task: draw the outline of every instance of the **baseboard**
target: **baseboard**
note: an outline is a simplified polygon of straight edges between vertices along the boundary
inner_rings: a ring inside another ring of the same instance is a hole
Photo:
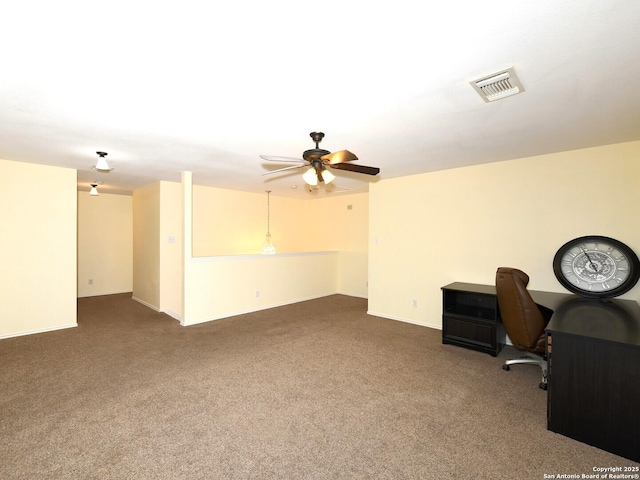
[[[182,323],[182,315],[171,310],[162,310],[157,307],[146,302],[132,295],[132,300],[133,300],[157,312],[165,314]]]
[[[278,303],[260,306],[255,308],[245,309],[222,315],[213,317],[209,317],[191,322],[187,323],[184,322],[181,314],[170,310],[162,310],[151,304],[132,295],[132,299],[157,312],[163,313],[179,321],[182,326],[190,326],[231,317],[283,306],[333,295],[339,295],[350,296],[358,298],[368,298],[362,296],[344,293],[326,293],[293,300],[285,302]]]
[[[299,299],[297,299],[280,303],[265,305],[255,308],[246,309],[224,314],[219,316],[206,318],[187,323],[182,320],[180,320],[182,326],[190,326],[231,317],[279,307],[324,297],[334,295],[337,293],[326,293]]]
[[[145,306],[152,309],[157,312],[161,312],[159,308],[153,305],[134,296],[132,296],[132,300],[136,301],[136,302],[140,303]]]
[[[0,335],[0,340],[10,338],[23,336],[35,334],[42,333],[50,332],[70,328],[74,328],[78,326],[76,322],[75,324],[54,327],[41,329],[27,331],[14,333],[6,335]]]
[[[120,291],[116,291],[104,292],[81,295],[78,295],[77,299],[78,298],[84,298],[100,296],[113,295],[129,293],[131,293],[131,289],[127,289],[129,290]]]
[[[368,295],[357,294],[353,293],[345,292],[336,292],[336,294],[341,295],[358,298],[367,299],[368,299]]]
[[[162,310],[162,312],[176,320],[177,320],[182,323],[182,315],[171,310]]]
[[[416,325],[434,329],[438,330],[442,330],[442,324],[436,324],[438,325],[424,323],[404,318],[399,317],[395,317],[384,314],[378,313],[368,310],[367,313],[369,315],[375,316],[387,319]]]

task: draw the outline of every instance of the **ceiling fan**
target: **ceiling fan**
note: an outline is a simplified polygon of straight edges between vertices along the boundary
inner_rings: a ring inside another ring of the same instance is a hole
[[[333,169],[344,170],[371,175],[376,175],[380,172],[380,168],[347,163],[359,159],[356,155],[347,150],[344,150],[332,153],[318,147],[324,136],[323,132],[311,132],[310,135],[315,143],[315,149],[306,150],[303,154],[303,159],[280,156],[260,155],[261,158],[268,161],[288,163],[296,163],[296,165],[282,168],[262,174],[267,175],[293,169],[305,167],[310,167],[302,177],[308,185],[315,186],[319,183],[329,184],[336,177],[325,167],[329,167]]]

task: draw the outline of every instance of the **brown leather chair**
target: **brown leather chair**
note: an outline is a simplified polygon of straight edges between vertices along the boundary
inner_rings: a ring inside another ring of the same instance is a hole
[[[529,281],[528,275],[520,270],[513,268],[499,267],[496,274],[496,290],[501,319],[507,334],[516,349],[525,352],[523,358],[507,360],[503,366],[504,370],[510,370],[510,366],[516,364],[532,364],[539,365],[542,370],[542,381],[538,386],[546,391],[548,370],[545,352],[546,348],[546,340],[545,329],[549,321],[551,312],[541,310],[531,297],[526,287]]]

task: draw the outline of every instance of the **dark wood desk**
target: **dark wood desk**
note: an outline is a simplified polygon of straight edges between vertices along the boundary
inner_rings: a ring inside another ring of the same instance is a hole
[[[574,295],[530,290],[531,296],[540,307],[554,312],[546,329],[549,370],[547,406],[547,429],[632,460],[640,462],[640,308],[635,301],[617,299],[609,301],[582,298]],[[497,355],[501,350],[504,340],[499,311],[493,312],[497,305],[494,286],[463,283],[457,282],[444,287],[443,320],[443,343],[451,343]]]
[[[640,463],[640,308],[636,302],[627,300],[617,300],[607,301],[571,296],[551,306],[554,312],[547,328],[547,348],[549,364],[547,422],[548,429]]]

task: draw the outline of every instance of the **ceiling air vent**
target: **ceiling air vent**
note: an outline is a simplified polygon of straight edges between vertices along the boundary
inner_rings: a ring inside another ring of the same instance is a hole
[[[520,93],[524,91],[523,87],[515,72],[514,68],[512,67],[471,82],[471,84],[486,102],[490,102]]]

